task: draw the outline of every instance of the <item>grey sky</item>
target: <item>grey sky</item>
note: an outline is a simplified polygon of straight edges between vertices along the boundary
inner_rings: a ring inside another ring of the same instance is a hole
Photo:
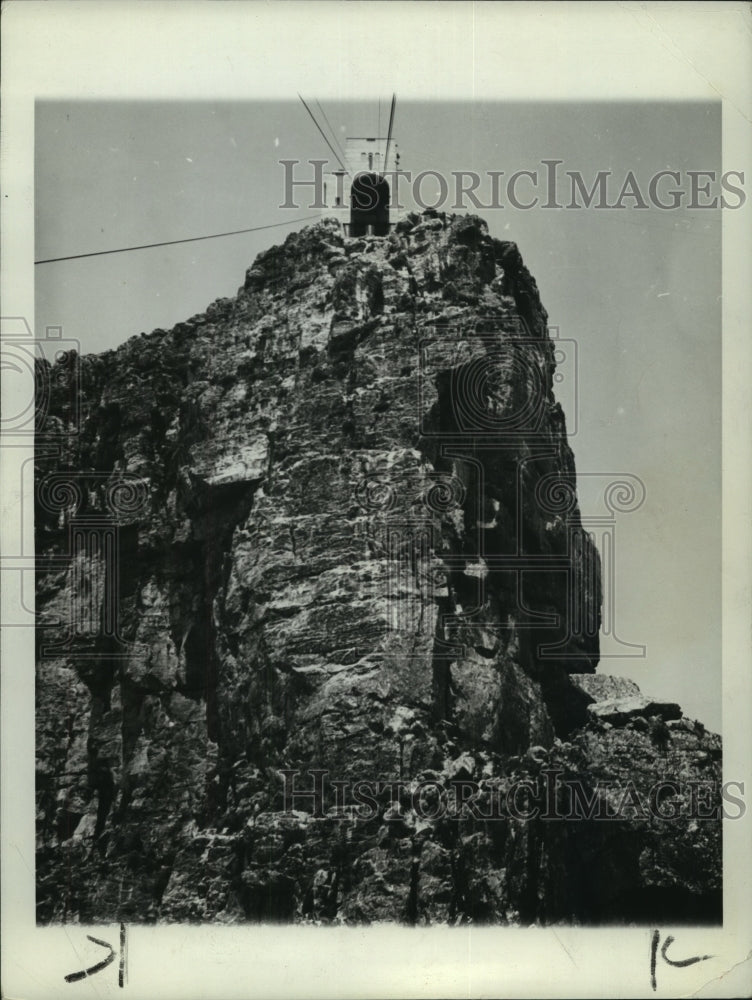
[[[537,282],[552,326],[578,343],[577,414],[571,376],[561,389],[579,473],[633,473],[646,484],[644,507],[617,520],[616,621],[621,639],[647,645],[646,659],[604,659],[599,670],[631,675],[646,692],[680,701],[686,713],[720,729],[720,482],[721,246],[720,211],[708,209],[543,210],[481,210],[494,236],[515,240]],[[282,210],[283,172],[278,160],[326,157],[328,152],[300,104],[290,102],[240,103],[38,102],[36,121],[36,258],[46,258],[282,222],[316,212]],[[541,159],[563,159],[561,170],[581,171],[589,186],[598,170],[614,171],[616,195],[629,169],[646,192],[650,176],[660,170],[685,172],[721,169],[721,118],[718,104],[652,103],[454,103],[398,101],[395,129],[405,170],[541,171]],[[136,333],[170,325],[202,310],[215,298],[235,294],[257,252],[285,238],[292,227],[216,240],[36,267],[36,332],[57,324],[87,352],[114,347]],[[340,137],[377,130],[378,101],[363,104],[321,102]],[[579,490],[584,515],[600,513],[601,478],[581,475]],[[382,124],[388,110],[389,93],[382,95]]]

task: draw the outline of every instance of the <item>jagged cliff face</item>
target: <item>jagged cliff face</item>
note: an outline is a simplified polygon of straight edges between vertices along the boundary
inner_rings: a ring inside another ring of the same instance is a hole
[[[486,805],[524,778],[539,782],[553,768],[593,789],[599,780],[625,781],[624,760],[634,760],[640,795],[668,773],[674,781],[719,779],[720,744],[670,706],[653,704],[618,681],[597,687],[600,562],[580,522],[564,417],[553,395],[554,349],[536,287],[513,244],[492,240],[480,219],[426,215],[406,219],[390,237],[344,240],[332,222],[305,229],[257,259],[237,296],[176,327],[131,340],[117,351],[61,363],[37,448],[37,609],[41,616],[37,673],[38,919],[495,921],[644,919],[707,913],[720,897],[720,824],[626,817],[603,824],[487,814],[476,804],[451,817],[449,806],[474,793]],[[356,809],[351,784],[368,781]]]

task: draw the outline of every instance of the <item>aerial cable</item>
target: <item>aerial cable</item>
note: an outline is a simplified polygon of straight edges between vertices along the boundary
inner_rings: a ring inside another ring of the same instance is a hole
[[[298,94],[299,97],[319,132],[337,161],[344,172],[349,173],[335,150],[329,141],[309,107],[300,94]]]
[[[346,164],[346,155],[340,144],[335,132],[318,100],[316,100],[316,104],[329,128],[335,143],[341,154]]]
[[[338,139],[335,131],[331,125],[325,112],[317,98],[316,104],[321,114],[329,129],[335,144],[341,155],[343,160],[346,162],[346,158],[345,153]]]
[[[273,224],[259,226],[243,229],[208,235],[127,247],[46,259],[34,261],[34,265],[120,253],[212,239],[260,231],[292,225],[320,218],[320,216],[315,215]]]

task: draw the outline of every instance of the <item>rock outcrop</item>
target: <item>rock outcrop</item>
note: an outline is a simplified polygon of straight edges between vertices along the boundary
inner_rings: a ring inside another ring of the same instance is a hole
[[[134,337],[115,352],[66,359],[41,374],[52,388],[37,440],[37,834],[38,920],[522,922],[720,919],[720,741],[673,706],[651,701],[627,682],[597,675],[600,590],[598,553],[579,519],[573,458],[553,386],[556,353],[536,287],[514,244],[493,240],[481,219],[428,213],[403,220],[389,237],[346,240],[328,220],[293,235],[255,260],[239,293],[172,329]]]

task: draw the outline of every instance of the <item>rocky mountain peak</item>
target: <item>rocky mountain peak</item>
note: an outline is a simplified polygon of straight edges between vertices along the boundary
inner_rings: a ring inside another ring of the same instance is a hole
[[[720,896],[720,823],[687,821],[689,779],[719,778],[720,741],[668,706],[596,671],[601,600],[599,555],[581,523],[564,414],[554,395],[555,350],[537,288],[514,244],[493,239],[481,218],[428,212],[401,220],[389,236],[346,239],[331,220],[306,228],[256,258],[235,299],[222,299],[175,328],[132,338],[118,350],[61,363],[37,452],[37,607],[41,617],[37,686],[39,920],[394,921],[421,922],[644,919],[656,908],[667,915],[717,914]],[[631,780],[646,802],[659,776],[679,774],[678,819],[621,815],[622,790]],[[519,790],[523,786],[573,809],[570,781],[612,820],[545,821]],[[554,771],[564,776],[563,790],[542,787]]]

